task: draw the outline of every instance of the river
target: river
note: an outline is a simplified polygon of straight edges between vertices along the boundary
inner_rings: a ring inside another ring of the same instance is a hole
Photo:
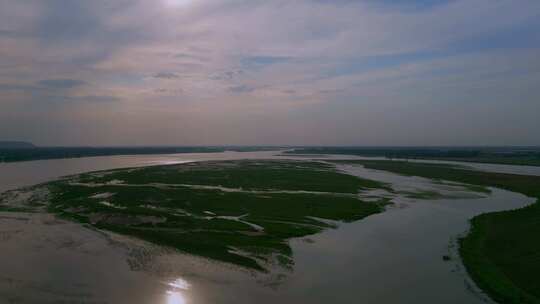
[[[231,303],[484,303],[489,301],[466,276],[456,251],[456,238],[467,231],[468,219],[480,213],[517,208],[533,203],[533,199],[504,190],[493,189],[490,195],[469,194],[457,198],[433,200],[418,200],[397,196],[393,198],[394,205],[385,212],[306,238],[291,240],[295,263],[293,271],[277,269],[267,274],[259,274],[156,246],[134,239],[89,229],[79,224],[57,219],[50,214],[0,213],[0,303],[127,303],[186,304]],[[222,153],[99,157],[0,164],[0,192],[48,181],[66,175],[98,170],[205,160],[283,158],[275,156],[275,152],[226,152]],[[340,165],[339,169],[350,174],[391,183],[395,189],[453,191],[448,186],[434,183],[427,179],[401,176],[351,165]],[[528,174],[530,169],[519,166],[491,167],[480,164],[464,163],[476,169]],[[443,255],[451,256],[451,261],[443,261]]]

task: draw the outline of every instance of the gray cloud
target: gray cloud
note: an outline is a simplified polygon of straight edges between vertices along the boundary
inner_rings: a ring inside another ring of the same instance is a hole
[[[78,87],[86,84],[85,82],[80,80],[74,79],[46,79],[38,82],[39,85],[50,88],[57,89],[68,89]]]
[[[213,80],[231,80],[243,74],[244,72],[243,70],[239,69],[237,70],[232,70],[221,72],[215,73],[211,75],[210,76],[209,78]]]
[[[117,102],[121,100],[120,98],[113,96],[109,96],[89,95],[85,95],[87,96],[82,96],[72,97],[68,98],[76,102],[85,102],[98,103],[102,103]]]
[[[239,85],[237,86],[233,86],[229,88],[230,91],[234,93],[248,93],[252,92],[256,90],[256,88],[251,86],[245,85]]]
[[[85,95],[77,96],[67,95],[41,94],[40,97],[41,104],[47,106],[55,106],[55,107],[67,105],[73,106],[74,105],[86,103],[97,103],[95,104],[117,102],[121,100],[117,97],[113,96],[97,95]]]
[[[39,90],[40,88],[35,86],[29,85],[9,84],[1,84],[0,82],[0,91],[32,91]]]
[[[0,37],[16,38],[21,36],[22,33],[16,32],[17,31],[5,30],[1,30],[0,28]]]
[[[154,78],[169,79],[177,79],[181,77],[178,74],[170,72],[160,72],[153,75]]]

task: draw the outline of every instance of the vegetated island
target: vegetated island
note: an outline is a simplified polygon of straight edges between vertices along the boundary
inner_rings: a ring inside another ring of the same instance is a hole
[[[537,199],[536,203],[524,208],[515,210],[483,214],[471,219],[471,229],[467,236],[460,240],[460,254],[468,272],[480,288],[484,290],[496,301],[502,303],[540,303],[540,235],[540,177],[532,176],[476,171],[446,165],[399,161],[358,160],[358,161],[343,160],[336,163],[351,163],[360,164],[370,169],[382,170],[404,175],[459,182],[487,187],[495,187],[521,193]]]
[[[515,165],[521,165],[540,166],[540,147],[303,147],[287,151],[286,154],[305,154],[309,155],[318,154],[322,154],[355,155],[369,157],[385,157],[391,159],[420,159],[439,160],[469,162],[488,163]]]
[[[351,222],[382,211],[390,199],[382,198],[377,201],[361,201],[357,192],[368,189],[387,188],[385,184],[337,172],[333,165],[318,162],[300,161],[244,160],[240,161],[216,161],[93,172],[69,177],[30,188],[31,200],[25,192],[16,190],[5,193],[0,199],[0,208],[10,211],[32,208],[36,210],[46,210],[66,218],[90,225],[96,228],[133,236],[158,244],[173,247],[185,252],[233,264],[258,271],[266,271],[269,264],[290,268],[293,264],[292,253],[287,240],[293,238],[307,236],[335,226],[335,221]],[[17,205],[18,201],[30,201],[24,206]]]

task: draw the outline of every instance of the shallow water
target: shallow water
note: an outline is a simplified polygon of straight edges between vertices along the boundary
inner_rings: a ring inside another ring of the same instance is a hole
[[[469,281],[460,263],[452,240],[467,230],[469,218],[484,212],[517,208],[533,202],[530,197],[493,188],[490,196],[420,201],[397,196],[393,198],[395,205],[385,212],[303,239],[291,240],[295,264],[292,272],[277,268],[267,275],[256,274],[217,262],[182,254],[137,240],[87,229],[78,224],[59,220],[46,214],[0,213],[0,303],[159,303],[168,304],[255,303],[481,303],[488,301]],[[0,191],[42,182],[64,175],[103,169],[210,159],[272,158],[273,152],[228,153],[154,156],[107,157],[0,164]],[[467,192],[459,187],[431,183],[430,180],[365,169],[360,166],[343,165],[339,168],[355,175],[391,183],[397,190],[429,190]],[[443,262],[442,255],[452,255],[451,262]]]
[[[393,161],[402,161],[426,163],[458,165],[468,167],[472,169],[481,171],[514,174],[527,175],[540,176],[540,166],[517,165],[495,164],[487,163],[467,162],[453,161],[437,160],[415,159],[404,159],[394,158]],[[335,155],[313,155],[305,154],[307,155],[284,154],[284,156],[291,158],[336,159],[359,160],[392,160],[385,157],[372,157],[349,155],[333,154]]]
[[[249,152],[235,152],[230,151],[221,153],[186,153],[163,155],[110,156],[65,159],[43,160],[22,162],[4,163],[0,163],[0,192],[21,187],[28,186],[52,180],[63,176],[93,171],[121,168],[135,167],[166,164],[172,164],[186,162],[210,160],[221,160],[274,158],[275,151]]]

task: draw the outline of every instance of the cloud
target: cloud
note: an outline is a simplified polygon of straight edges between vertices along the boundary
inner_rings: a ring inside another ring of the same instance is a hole
[[[529,130],[540,127],[531,114],[538,106],[539,59],[540,3],[536,0],[420,0],[410,1],[336,0],[260,1],[244,0],[218,1],[200,0],[178,7],[170,7],[163,1],[127,0],[110,1],[104,0],[0,0],[0,122],[16,115],[29,126],[44,125],[58,131],[57,125],[70,125],[99,144],[142,142],[158,144],[190,143],[197,144],[240,143],[341,144],[393,144],[402,138],[427,138],[425,144],[451,142],[456,138],[438,123],[421,129],[422,118],[433,114],[450,125],[459,121],[456,113],[470,113],[478,122],[459,122],[460,126],[482,126],[475,139],[490,138],[496,145],[513,141],[509,136],[498,139],[488,127],[490,117],[480,117],[479,103],[490,109],[491,117],[499,117],[505,113],[525,117],[510,122],[524,144],[539,144]],[[39,143],[80,144],[84,137],[66,131],[65,136],[48,135],[38,127],[19,131]],[[116,134],[95,131],[96,125],[115,127]],[[316,132],[318,123],[326,126],[325,131]],[[401,120],[395,112],[406,113]],[[141,121],[149,128],[140,130]],[[508,127],[497,134],[507,134]],[[437,133],[445,134],[438,140]]]
[[[169,79],[176,79],[180,78],[180,76],[174,73],[168,72],[160,72],[153,75],[154,78]]]
[[[102,103],[117,102],[121,100],[117,97],[113,96],[108,96],[90,95],[86,95],[84,96],[78,96],[66,98],[66,100],[70,100],[76,102],[83,102],[98,103]]]
[[[255,88],[247,85],[237,85],[239,86],[234,86],[229,88],[231,92],[236,93],[249,93],[255,91]]]
[[[0,91],[27,91],[38,90],[39,88],[35,86],[30,85],[12,84],[4,84],[0,83]]]
[[[86,84],[86,82],[80,80],[74,79],[46,79],[38,82],[39,85],[50,88],[57,89],[68,89],[78,87]]]
[[[2,37],[15,38],[20,36],[20,33],[19,33],[15,31],[5,30],[1,30],[0,28],[0,37]]]
[[[214,80],[232,80],[240,76],[244,73],[244,71],[240,69],[236,70],[234,70],[219,72],[214,73],[208,77],[211,79]]]
[[[241,61],[242,65],[249,69],[250,68],[261,68],[267,66],[281,63],[285,63],[293,58],[288,57],[272,56],[249,56],[241,59]]]

